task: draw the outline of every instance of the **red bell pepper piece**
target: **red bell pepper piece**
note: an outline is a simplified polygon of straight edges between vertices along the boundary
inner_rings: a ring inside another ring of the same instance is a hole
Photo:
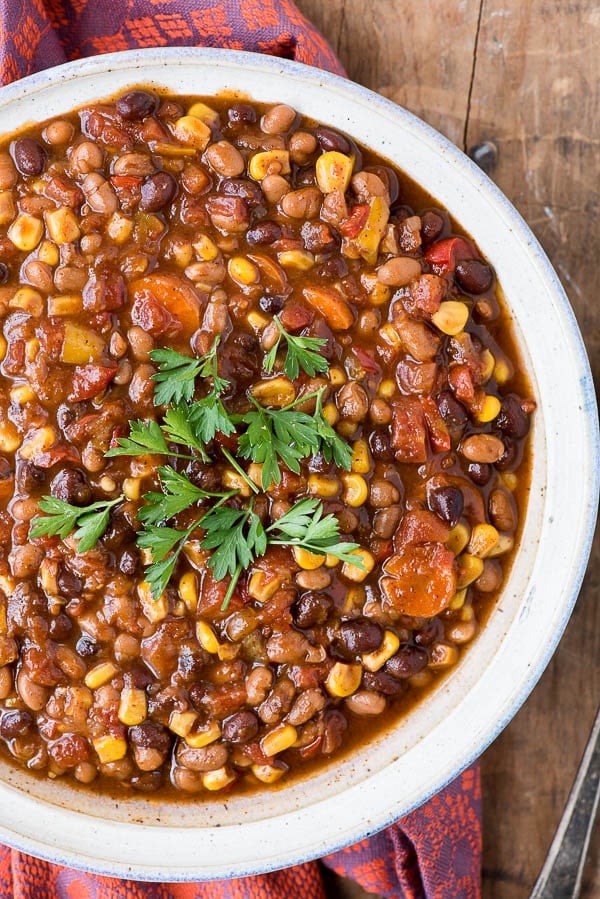
[[[475,246],[468,239],[461,237],[452,237],[434,243],[425,253],[425,257],[436,273],[437,274],[447,274],[454,271],[458,262],[464,259],[476,259],[480,258]]]

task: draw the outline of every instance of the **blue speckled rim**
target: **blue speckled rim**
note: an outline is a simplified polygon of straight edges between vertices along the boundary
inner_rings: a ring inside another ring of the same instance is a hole
[[[452,772],[443,774],[413,806],[402,808],[405,813],[430,798],[479,756],[504,728],[522,705],[539,679],[555,650],[569,619],[583,580],[591,547],[597,511],[600,482],[600,444],[594,386],[585,348],[574,314],[557,276],[537,240],[520,215],[498,188],[459,150],[439,133],[397,105],[361,86],[332,74],[297,63],[245,52],[190,48],[150,48],[77,61],[42,72],[0,89],[0,113],[3,103],[23,100],[30,92],[60,80],[70,80],[108,69],[152,65],[156,66],[156,79],[160,80],[160,67],[207,60],[239,68],[250,67],[270,72],[276,77],[297,78],[330,88],[369,104],[375,117],[379,114],[407,124],[437,146],[439,153],[453,161],[504,214],[517,238],[529,248],[534,264],[538,267],[559,305],[565,332],[576,349],[579,361],[582,404],[588,418],[589,455],[592,460],[582,536],[574,569],[571,573],[569,602],[564,605],[562,617],[543,653],[505,712],[470,751],[463,753]],[[281,849],[271,863],[265,861],[236,866],[235,870],[174,872],[148,866],[141,871],[132,866],[83,858],[68,851],[49,850],[47,845],[11,832],[1,835],[10,845],[62,865],[83,868],[94,873],[154,881],[190,881],[251,875],[307,861],[367,837],[396,820],[399,815],[392,809],[388,814],[368,823],[358,823],[342,837],[330,836],[315,850]]]

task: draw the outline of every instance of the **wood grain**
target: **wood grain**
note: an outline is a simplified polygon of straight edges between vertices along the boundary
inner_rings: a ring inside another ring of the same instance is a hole
[[[439,0],[312,0],[297,0],[303,12],[315,22],[336,49],[351,78],[380,91],[419,115],[464,149],[489,139],[499,147],[499,163],[492,176],[532,227],[559,274],[581,326],[597,384],[600,377],[600,87],[600,9],[597,0],[461,0],[455,4]],[[484,797],[484,899],[527,899],[544,859],[581,757],[600,694],[600,543],[596,537],[588,571],[576,610],[553,660],[525,706],[482,758]],[[600,825],[593,841],[581,899],[600,898]],[[332,895],[359,898],[368,895],[340,880],[332,886]]]

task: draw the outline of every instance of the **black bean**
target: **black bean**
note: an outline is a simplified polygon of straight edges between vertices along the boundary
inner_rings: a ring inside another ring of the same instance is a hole
[[[230,123],[235,124],[250,124],[255,123],[257,118],[255,109],[251,105],[243,103],[235,103],[228,110],[228,118]]]
[[[78,654],[83,658],[93,657],[95,655],[100,651],[100,646],[91,636],[84,634],[78,640],[75,647]]]
[[[340,624],[335,644],[339,644],[351,655],[375,651],[379,648],[383,639],[383,629],[378,623],[366,618],[359,618],[345,621]]]
[[[63,612],[61,612],[57,615],[52,617],[49,623],[48,632],[51,638],[58,641],[63,641],[69,636],[73,628],[73,624],[71,618]]]
[[[274,315],[280,312],[283,308],[285,300],[283,297],[272,295],[273,296],[265,295],[260,297],[259,302],[259,306],[261,310],[269,314]]]
[[[427,651],[423,648],[410,644],[402,644],[395,655],[390,658],[386,663],[384,667],[384,672],[398,679],[408,678],[422,670],[427,665],[428,659]]]
[[[454,397],[450,391],[444,390],[437,396],[436,401],[440,414],[446,423],[457,426],[461,426],[466,423],[468,416],[467,412],[460,402]]]
[[[168,751],[171,741],[167,731],[163,726],[157,723],[149,721],[145,721],[138,725],[129,728],[128,735],[131,742],[135,745],[142,748],[152,748],[164,752]]]
[[[223,722],[222,731],[223,740],[233,743],[245,743],[254,739],[258,733],[260,723],[257,714],[250,710],[242,710],[232,715]]]
[[[467,471],[472,481],[479,486],[485,486],[488,482],[492,473],[492,469],[490,465],[486,463],[477,463],[473,462],[468,465]]]
[[[310,591],[301,595],[291,606],[291,612],[294,622],[298,627],[305,628],[309,628],[325,622],[333,606],[333,599],[327,594],[315,591]]]
[[[129,547],[124,550],[121,555],[119,561],[119,568],[122,573],[130,577],[134,576],[138,570],[140,559],[140,554],[136,547]]]
[[[87,481],[85,474],[79,469],[63,469],[55,476],[50,485],[50,493],[52,496],[74,505],[79,506],[87,505],[91,501],[92,495],[91,489]]]
[[[427,210],[421,217],[421,236],[424,244],[431,244],[440,237],[444,229],[445,223],[444,219],[442,215],[432,210]]]
[[[45,482],[47,472],[33,463],[25,460],[21,460],[17,462],[16,473],[16,480],[17,488],[22,492],[28,494],[32,493],[37,489],[41,487]]]
[[[429,620],[420,628],[414,633],[414,640],[417,645],[422,647],[429,646],[434,642],[443,638],[443,627],[442,622],[437,618]]]
[[[462,492],[457,487],[451,486],[444,486],[428,492],[427,501],[429,509],[452,527],[456,525],[462,513],[464,505],[464,500]]]
[[[512,440],[500,435],[505,447],[504,455],[495,463],[495,467],[500,471],[504,471],[515,467],[518,462],[520,455],[518,444]]]
[[[102,542],[106,548],[112,551],[118,550],[122,547],[135,541],[136,533],[134,529],[126,518],[124,514],[118,510],[113,510],[110,516],[109,524],[102,538]]]
[[[11,465],[8,460],[4,457],[0,457],[0,483],[4,481],[10,480],[13,476],[13,471]]]
[[[455,271],[456,280],[457,280],[462,289],[472,294],[481,294],[487,291],[491,286],[493,282],[493,274],[491,268],[485,263],[479,260],[462,260],[457,263]]]
[[[131,785],[136,791],[148,794],[157,791],[162,785],[163,777],[161,772],[157,770],[153,771],[145,772],[131,776]]]
[[[349,269],[345,260],[340,256],[335,256],[325,260],[321,263],[313,270],[317,276],[329,280],[338,280],[345,277],[349,274]]]
[[[374,458],[379,461],[392,461],[394,458],[394,452],[391,443],[391,439],[387,433],[379,431],[375,431],[370,435],[369,440],[371,451]]]
[[[249,244],[262,246],[271,244],[278,240],[282,235],[282,231],[280,225],[273,221],[269,220],[264,220],[257,223],[246,232],[246,239]]]
[[[61,569],[57,578],[57,583],[60,593],[67,598],[73,598],[81,595],[83,584],[79,577],[65,569]]]
[[[158,104],[158,98],[149,92],[140,90],[134,90],[126,93],[117,99],[116,104],[117,111],[122,118],[128,121],[140,121],[152,114],[156,111]]]
[[[320,126],[315,129],[315,135],[321,148],[326,151],[337,151],[346,154],[350,153],[351,145],[348,139],[343,134],[326,127]]]
[[[365,671],[362,680],[362,687],[368,690],[376,691],[387,696],[392,696],[398,694],[405,688],[401,681],[380,670],[376,672]]]
[[[33,726],[34,722],[32,717],[28,712],[24,711],[15,710],[2,713],[0,720],[0,736],[6,740],[13,739],[20,736],[24,736]]]
[[[513,394],[510,394],[503,398],[501,405],[501,410],[496,419],[495,424],[502,432],[509,436],[517,439],[525,437],[529,431],[530,423],[529,418],[522,408],[518,397]]]
[[[316,182],[316,169],[315,165],[310,165],[302,168],[298,171],[294,179],[294,186],[297,188],[314,185]]]
[[[140,209],[145,211],[154,212],[159,211],[173,201],[177,191],[177,184],[172,175],[166,172],[159,172],[152,175],[148,176],[142,184],[141,189]]]
[[[4,284],[8,280],[10,273],[9,267],[3,262],[0,262],[0,284]]]
[[[226,196],[233,197],[237,197],[244,200],[250,209],[260,206],[265,200],[259,185],[247,179],[241,178],[226,178],[219,183],[218,192]]]
[[[46,162],[47,155],[43,147],[34,138],[20,138],[12,145],[12,151],[15,164],[18,170],[22,175],[31,176],[36,176],[42,173]]]

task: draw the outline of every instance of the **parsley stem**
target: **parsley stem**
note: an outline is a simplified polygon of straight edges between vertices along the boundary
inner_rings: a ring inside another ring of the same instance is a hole
[[[229,462],[235,470],[243,479],[255,494],[258,494],[260,491],[259,487],[250,479],[246,471],[241,467],[237,461],[225,447],[221,446],[221,452]]]
[[[232,576],[227,590],[221,605],[221,611],[226,611],[227,609],[238,582],[242,571],[242,566],[238,564],[233,575]]]

